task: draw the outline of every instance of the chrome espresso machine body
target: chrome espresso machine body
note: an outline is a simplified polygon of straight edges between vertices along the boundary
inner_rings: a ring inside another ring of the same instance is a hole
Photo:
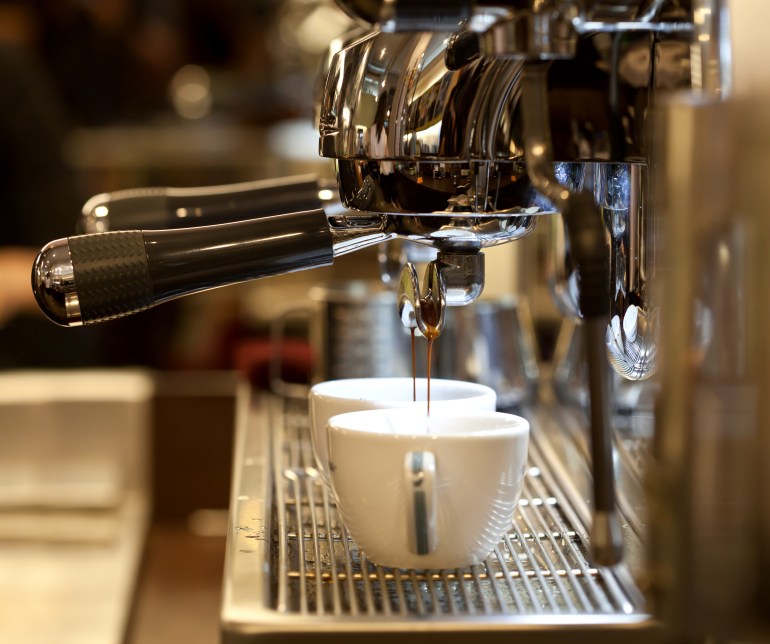
[[[318,112],[321,155],[336,160],[338,197],[312,177],[189,190],[162,189],[97,195],[85,205],[82,223],[87,234],[49,243],[35,262],[32,284],[41,307],[59,325],[89,324],[129,314],[175,297],[226,284],[329,264],[337,256],[397,238],[436,249],[422,287],[411,262],[399,276],[399,313],[405,325],[424,328],[423,307],[431,307],[431,320],[442,319],[444,307],[471,304],[484,288],[484,248],[525,237],[538,223],[549,227],[555,245],[552,287],[560,310],[577,321],[585,353],[588,411],[534,405],[531,479],[514,532],[483,571],[390,571],[371,566],[349,543],[300,441],[270,440],[246,431],[239,439],[223,611],[223,629],[228,642],[322,636],[466,637],[473,631],[507,642],[516,631],[544,641],[605,636],[644,641],[744,634],[734,624],[747,621],[740,611],[725,611],[706,626],[692,623],[721,593],[693,593],[691,579],[702,579],[702,560],[686,562],[686,540],[697,529],[678,530],[673,545],[665,540],[672,521],[693,521],[693,497],[666,494],[681,478],[662,476],[664,484],[647,487],[642,474],[660,474],[648,435],[624,442],[613,429],[610,365],[627,380],[646,380],[656,373],[661,352],[663,390],[672,373],[693,378],[657,348],[659,336],[675,357],[687,351],[676,344],[692,336],[662,330],[659,303],[677,300],[668,292],[656,298],[656,276],[678,271],[682,260],[660,249],[667,217],[686,220],[690,213],[670,212],[672,201],[659,197],[676,193],[671,114],[691,113],[694,132],[704,110],[719,110],[729,91],[729,47],[725,7],[716,0],[527,0],[411,2],[396,0],[339,0],[338,4],[365,27],[331,49]],[[654,431],[666,462],[678,458],[683,478],[690,470],[675,448],[687,431],[685,407],[666,404]],[[302,432],[296,409],[286,407],[270,421],[295,438]],[[742,570],[763,557],[738,560]],[[567,436],[578,448],[560,447]]]

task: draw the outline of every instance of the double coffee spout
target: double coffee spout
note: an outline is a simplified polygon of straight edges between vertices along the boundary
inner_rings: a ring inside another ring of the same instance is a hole
[[[462,252],[451,252],[439,251],[435,260],[428,263],[424,276],[422,289],[420,289],[416,268],[412,262],[406,262],[400,274],[398,292],[398,315],[405,327],[412,329],[418,328],[427,339],[435,339],[443,332],[446,306],[463,306],[476,301],[483,291],[484,283],[484,254],[478,251]]]
[[[444,281],[435,260],[428,264],[424,280],[424,296],[420,290],[415,264],[408,262],[403,268],[400,279],[398,294],[398,315],[405,327],[412,329],[418,328],[424,336],[430,339],[434,339],[440,335],[444,328],[446,303]]]

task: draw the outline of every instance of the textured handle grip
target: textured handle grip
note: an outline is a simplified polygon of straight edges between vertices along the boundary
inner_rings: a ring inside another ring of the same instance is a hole
[[[140,231],[120,231],[115,232],[72,237],[68,239],[73,265],[82,320],[86,324],[108,320],[131,314],[149,308],[155,301],[143,236]]]
[[[42,249],[33,266],[33,290],[42,311],[53,321],[64,326],[95,323],[131,314],[172,299],[204,290],[257,278],[332,264],[334,254],[332,237],[324,210],[319,210],[273,215],[246,221],[176,230],[114,231],[55,240]]]

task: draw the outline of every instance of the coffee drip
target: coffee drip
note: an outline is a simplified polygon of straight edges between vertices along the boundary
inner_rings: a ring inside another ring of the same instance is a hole
[[[412,371],[413,387],[413,402],[416,402],[416,380],[417,376],[416,363],[415,338],[415,328],[410,328],[411,342]]]
[[[413,386],[413,400],[416,401],[416,369],[415,346],[415,329],[419,328],[422,334],[428,340],[427,365],[427,413],[430,414],[431,370],[433,343],[443,331],[445,316],[444,283],[437,261],[429,262],[425,273],[423,290],[426,294],[422,297],[414,263],[407,262],[402,271],[399,282],[398,303],[399,316],[403,324],[410,329],[412,346]]]
[[[443,319],[439,319],[439,314],[433,300],[429,298],[430,294],[423,303],[422,307],[424,327],[422,331],[428,342],[427,361],[427,412],[430,416],[431,384],[431,375],[432,353],[434,342],[440,335],[442,328]]]
[[[433,333],[425,336],[428,342],[427,361],[427,372],[426,376],[427,384],[427,412],[430,416],[431,388],[431,375],[432,353],[434,341],[438,338],[439,333]],[[416,388],[417,371],[416,362],[415,335],[415,328],[410,328],[411,336],[412,369],[413,389],[413,402],[417,401]]]

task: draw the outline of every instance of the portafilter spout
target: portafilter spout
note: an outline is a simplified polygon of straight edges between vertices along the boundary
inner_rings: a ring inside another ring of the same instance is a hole
[[[413,263],[409,262],[403,268],[399,284],[398,297],[398,315],[405,327],[412,329],[418,328],[423,335],[431,339],[437,338],[444,329],[446,299],[444,297],[444,290],[443,280],[436,261],[428,263],[424,279],[424,284],[422,292],[419,285],[416,269]]]
[[[484,283],[484,254],[479,252],[455,253],[438,252],[435,260],[428,262],[421,291],[415,265],[411,262],[406,262],[400,274],[397,303],[399,317],[406,328],[417,329],[426,337],[434,340],[443,332],[446,306],[462,306],[473,302],[481,295]]]

